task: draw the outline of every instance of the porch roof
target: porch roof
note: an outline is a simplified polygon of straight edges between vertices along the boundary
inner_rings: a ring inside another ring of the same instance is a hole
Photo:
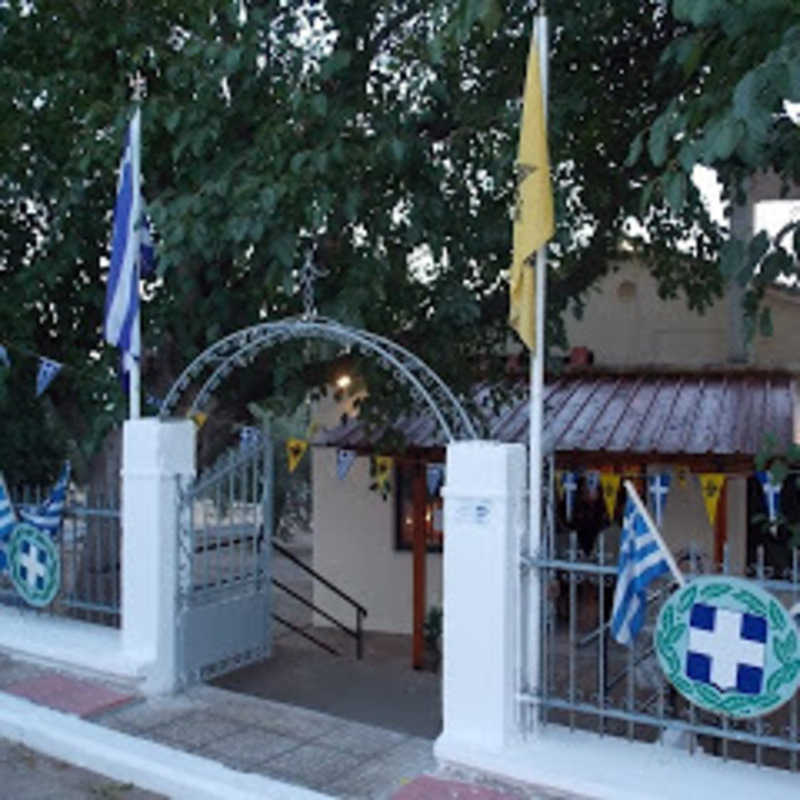
[[[768,433],[783,447],[795,440],[796,434],[794,377],[786,373],[741,371],[667,372],[644,371],[620,373],[599,371],[568,373],[548,381],[545,390],[544,451],[602,454],[751,456],[758,451]],[[487,421],[489,438],[505,442],[527,442],[529,411],[527,391],[494,412],[490,410],[490,386],[477,389],[474,399]],[[444,443],[433,419],[429,415],[401,417],[392,427],[404,436],[409,446],[421,448],[437,447]],[[369,435],[356,419],[320,434],[316,444],[367,449],[378,439]]]

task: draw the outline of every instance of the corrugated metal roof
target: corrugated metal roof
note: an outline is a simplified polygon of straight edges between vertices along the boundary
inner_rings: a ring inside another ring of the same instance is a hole
[[[794,390],[792,377],[786,374],[736,372],[678,373],[580,373],[566,374],[548,383],[545,390],[545,422],[544,445],[546,451],[570,452],[695,455],[753,455],[769,433],[783,446],[794,440]],[[489,438],[507,442],[528,442],[528,409],[527,395],[505,405],[498,413],[489,412],[489,387],[482,387],[474,397],[489,421]],[[444,444],[430,417],[405,417],[392,427],[404,435],[410,446],[427,447]],[[338,446],[369,448],[370,438],[356,420],[323,434],[316,443]]]

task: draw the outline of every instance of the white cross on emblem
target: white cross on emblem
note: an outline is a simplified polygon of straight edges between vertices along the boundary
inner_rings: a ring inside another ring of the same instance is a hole
[[[40,579],[43,586],[47,573],[46,561],[47,555],[46,551],[39,549],[34,542],[26,539],[27,549],[27,553],[24,548],[18,558],[18,562],[20,566],[21,576],[26,582],[30,589],[34,590],[41,587],[39,585]],[[44,561],[40,560],[40,552],[44,558]]]

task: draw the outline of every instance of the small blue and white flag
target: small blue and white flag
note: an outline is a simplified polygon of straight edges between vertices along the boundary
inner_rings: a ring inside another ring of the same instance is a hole
[[[11,361],[5,346],[0,345],[0,363],[6,367],[11,367]]]
[[[61,369],[62,364],[56,361],[43,357],[39,357],[39,363],[36,381],[36,396],[38,397],[43,394]]]
[[[631,644],[645,623],[646,591],[650,583],[670,569],[660,545],[643,516],[638,512],[633,500],[629,498],[626,503],[620,549],[617,578],[612,609],[611,634],[618,643],[627,645]]]
[[[23,521],[27,522],[47,532],[52,536],[56,535],[61,525],[63,513],[66,502],[66,497],[70,473],[70,462],[66,461],[57,481],[46,500],[38,506],[19,506],[19,515]]]
[[[336,469],[339,480],[344,480],[347,476],[356,458],[356,451],[349,449],[338,449],[336,455]]]
[[[577,479],[577,473],[573,471],[565,471],[561,477],[565,503],[565,513],[566,521],[569,522],[573,519],[574,502],[578,486]]]
[[[120,166],[113,223],[110,265],[106,296],[104,333],[106,341],[121,348],[123,359],[123,369],[127,372],[140,355],[139,308],[139,276],[151,273],[156,263],[149,222],[145,213],[141,190],[140,165],[140,111],[137,107],[129,127]]]
[[[756,476],[763,490],[767,508],[768,517],[771,523],[775,523],[780,512],[780,499],[782,486],[782,482],[776,482],[773,477],[771,471],[757,471]]]
[[[656,524],[660,527],[663,523],[663,513],[671,482],[671,477],[670,473],[665,472],[649,476],[648,481],[648,490],[654,514]]]
[[[435,497],[443,485],[445,478],[445,466],[442,464],[428,464],[426,467],[426,483],[429,496]]]
[[[3,474],[0,472],[0,571],[5,571],[7,568],[7,562],[6,549],[10,535],[18,521]]]

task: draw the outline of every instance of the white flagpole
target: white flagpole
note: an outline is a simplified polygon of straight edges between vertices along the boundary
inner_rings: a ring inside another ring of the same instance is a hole
[[[133,322],[132,341],[138,343],[138,354],[130,359],[128,376],[129,386],[129,419],[139,419],[141,415],[141,381],[140,362],[142,350],[141,345],[141,297],[139,296],[139,310]],[[140,146],[141,136],[137,137],[135,152],[132,155],[135,162],[136,183],[135,190],[134,208],[138,210],[137,215],[141,213],[141,157]],[[140,278],[140,220],[135,220],[134,225],[135,252],[134,263],[134,278],[137,294],[139,294]],[[144,90],[144,79],[138,71],[134,79],[133,98],[137,109],[136,113],[140,115],[141,103]]]
[[[677,565],[658,528],[638,494],[631,480],[627,479],[623,481],[625,488],[636,507],[639,512],[645,520],[659,545],[674,577],[676,581],[681,587],[685,585],[685,578]]]
[[[535,347],[530,357],[529,494],[529,525],[528,550],[530,555],[535,557],[539,554],[543,538],[542,527],[542,440],[544,384],[546,271],[547,263],[545,243],[537,252],[535,264],[536,317]],[[541,626],[542,601],[540,580],[535,569],[531,574],[529,606],[528,655],[528,673],[526,678],[532,691],[537,692],[541,685],[541,638],[544,633]],[[542,9],[534,20],[534,36],[539,54],[543,108],[546,123],[548,94],[548,28],[547,19]],[[533,725],[538,723],[534,714]]]

